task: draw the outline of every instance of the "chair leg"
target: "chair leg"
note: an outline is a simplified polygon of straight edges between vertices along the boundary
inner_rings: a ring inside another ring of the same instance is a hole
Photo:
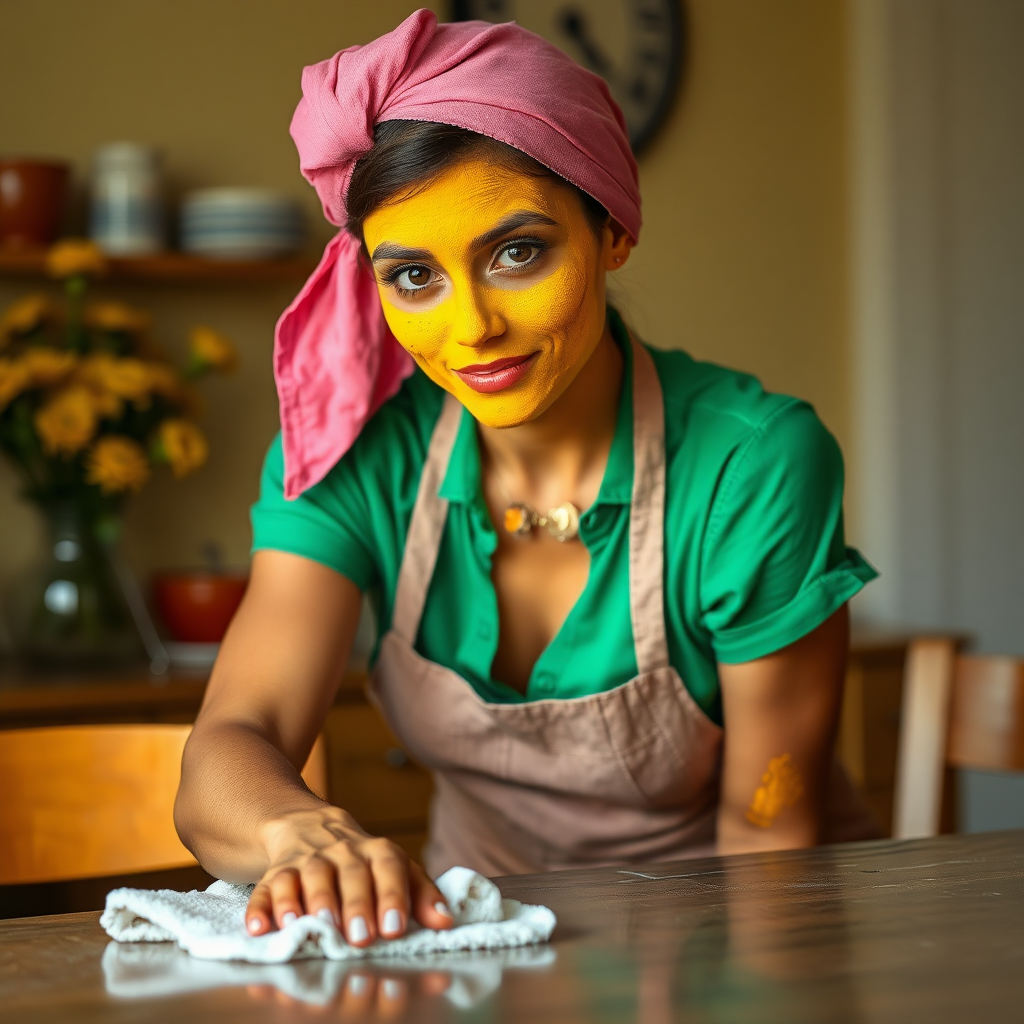
[[[946,774],[946,751],[950,702],[957,649],[955,641],[939,638],[926,638],[911,642],[907,654],[898,751],[893,831],[894,838],[911,838],[937,835],[943,824],[943,791],[952,792],[952,787],[943,785]]]

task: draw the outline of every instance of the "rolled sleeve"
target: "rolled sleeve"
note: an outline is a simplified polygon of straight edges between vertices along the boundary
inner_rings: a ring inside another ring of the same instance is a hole
[[[719,662],[738,663],[762,657],[789,645],[815,629],[878,574],[857,551],[845,545],[842,507],[844,474],[840,448],[809,405],[793,400],[772,413],[733,455],[725,471],[712,508],[702,549],[700,595],[703,620]]]
[[[284,499],[284,464],[281,438],[279,434],[268,450],[262,473],[259,499],[250,511],[253,536],[252,551],[275,550],[301,556],[325,565],[349,579],[365,592],[376,583],[378,570],[359,525],[369,521],[364,498],[356,480],[339,464],[330,477],[290,502]]]

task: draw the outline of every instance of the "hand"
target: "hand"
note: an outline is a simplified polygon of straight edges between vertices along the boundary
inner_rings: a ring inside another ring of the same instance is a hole
[[[261,935],[306,913],[333,920],[353,946],[367,946],[379,936],[389,940],[405,934],[410,915],[424,927],[438,930],[452,927],[453,919],[443,897],[421,866],[414,862],[392,841],[368,835],[345,811],[326,805],[318,809],[297,811],[265,823],[260,834],[271,865],[252,891],[246,913],[246,926],[250,934]]]

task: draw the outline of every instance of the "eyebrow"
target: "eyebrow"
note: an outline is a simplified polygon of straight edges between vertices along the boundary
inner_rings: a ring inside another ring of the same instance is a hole
[[[537,211],[519,210],[510,214],[491,230],[473,239],[472,248],[477,249],[485,247],[495,242],[505,235],[529,224],[541,224],[551,226],[557,226],[557,222],[551,218]]]
[[[508,215],[495,227],[474,239],[471,244],[472,249],[480,249],[492,244],[508,233],[531,224],[540,224],[550,226],[557,226],[557,222],[539,211],[519,210]],[[390,242],[383,242],[374,249],[370,261],[395,260],[421,261],[431,259],[432,255],[428,250],[407,248]]]
[[[371,257],[372,262],[383,260],[427,260],[431,258],[431,254],[428,250],[407,248],[388,242],[384,242],[376,247]]]

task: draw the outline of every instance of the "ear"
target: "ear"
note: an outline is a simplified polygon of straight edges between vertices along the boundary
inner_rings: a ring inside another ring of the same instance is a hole
[[[619,270],[626,262],[634,244],[631,237],[623,226],[613,219],[609,219],[608,223],[605,228],[604,261],[604,268],[608,271]]]

